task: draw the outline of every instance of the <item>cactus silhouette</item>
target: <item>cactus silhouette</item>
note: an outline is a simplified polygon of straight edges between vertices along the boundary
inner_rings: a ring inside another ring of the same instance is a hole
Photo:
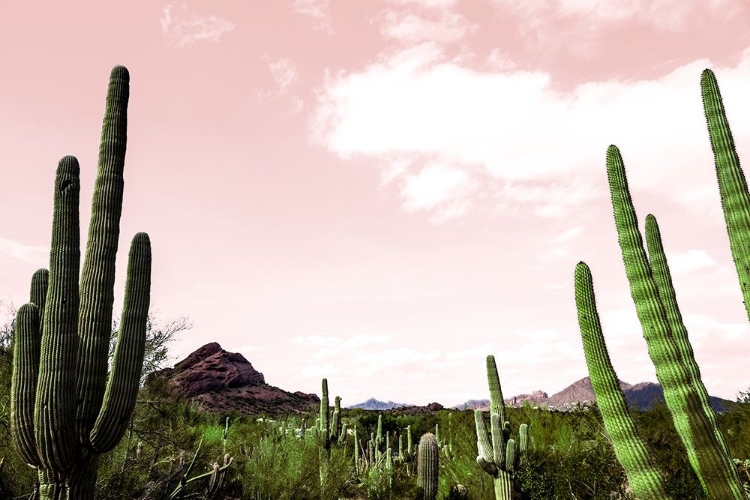
[[[114,292],[115,266],[123,192],[123,174],[126,145],[127,107],[129,96],[129,74],[126,68],[117,65],[111,72],[99,153],[99,161],[85,258],[80,276],[79,167],[76,157],[66,156],[59,161],[56,175],[49,272],[40,269],[32,279],[31,300],[18,311],[11,394],[11,407],[14,443],[22,458],[38,470],[40,499],[93,499],[98,456],[113,449],[122,436],[135,404],[143,361],[150,293],[151,267],[150,238],[144,233],[135,234],[130,247],[122,318],[110,374],[108,354]]]

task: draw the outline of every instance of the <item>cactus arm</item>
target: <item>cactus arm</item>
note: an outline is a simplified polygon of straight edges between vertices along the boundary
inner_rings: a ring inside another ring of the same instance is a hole
[[[483,417],[482,410],[476,409],[474,412],[477,440],[478,452],[478,459],[480,458],[484,461],[490,464],[494,464],[493,447],[489,440],[488,435]]]
[[[78,309],[78,277],[80,263],[79,202],[79,167],[77,159],[66,155],[58,164],[55,186],[49,281],[44,314],[44,320],[34,417],[37,451],[42,467],[59,473],[68,470],[75,461],[76,442],[74,436],[75,400],[69,396],[75,393],[76,375],[76,360],[78,339],[76,328]]]
[[[511,472],[515,470],[516,459],[515,440],[511,438],[507,441],[506,445],[505,462],[505,471]]]
[[[528,428],[528,424],[524,424],[519,425],[519,456],[523,455],[528,451],[529,443]]]
[[[39,307],[33,303],[22,305],[17,314],[13,356],[11,387],[11,433],[15,447],[24,462],[37,468],[40,464],[36,449],[33,421],[40,353],[41,338],[39,324]]]
[[[129,74],[127,69],[117,65],[111,72],[100,144],[98,173],[95,185],[85,258],[81,274],[79,327],[80,343],[79,348],[77,393],[79,404],[77,408],[76,425],[79,440],[83,443],[89,443],[89,434],[100,411],[107,377],[109,345],[114,297],[115,265],[119,234],[119,225],[122,208],[124,163],[126,146],[127,108],[129,97]]]
[[[488,355],[486,359],[487,376],[490,393],[490,415],[497,414],[500,416],[500,422],[505,422],[505,406],[501,386],[494,356]]]
[[[699,367],[695,359],[692,347],[681,315],[664,250],[658,223],[655,217],[649,213],[646,218],[646,239],[649,258],[660,299],[664,306],[676,346],[683,363],[692,378],[692,385],[700,402],[700,406],[710,427],[714,429],[717,443],[723,450],[723,454],[729,457],[729,450],[722,434],[718,429],[715,413],[711,407],[708,393],[701,379]],[[725,466],[731,465],[726,462]]]
[[[731,252],[738,276],[749,320],[750,317],[750,195],[729,125],[716,78],[712,70],[706,69],[701,76],[701,91],[705,116],[711,145],[713,151],[722,207],[730,243]]]
[[[697,383],[683,363],[658,292],[652,269],[645,252],[626,178],[624,166],[619,150],[614,146],[609,146],[607,153],[607,170],[618,236],[632,297],[648,348],[649,354],[655,366],[657,378],[663,387],[665,400],[670,412],[676,429],[687,451],[689,460],[707,494],[712,498],[745,499],[737,474],[716,438],[717,429],[713,428],[703,409],[695,387]]]
[[[145,233],[138,233],[133,238],[130,250],[122,320],[115,351],[112,369],[107,385],[102,407],[91,434],[91,446],[99,453],[110,451],[118,443],[126,429],[131,414],[134,409],[139,386],[146,339],[146,327],[150,298],[151,270],[151,250],[149,236]]]
[[[39,309],[39,321],[40,335],[42,334],[41,330],[43,323],[43,315],[46,302],[46,297],[49,281],[49,271],[43,268],[38,270],[32,275],[30,294],[30,302],[37,305]]]
[[[607,433],[612,441],[616,457],[625,470],[629,483],[638,498],[644,500],[660,500],[669,498],[664,489],[662,477],[653,464],[645,446],[636,433],[633,421],[627,410],[625,399],[619,386],[617,376],[610,360],[604,339],[596,304],[591,273],[587,265],[581,261],[575,268],[575,293],[578,316],[586,361],[591,382]]]
[[[24,461],[31,466],[39,467],[40,463],[36,448],[33,421],[40,359],[42,314],[46,299],[49,279],[48,269],[39,269],[32,275],[30,294],[30,303],[22,306],[17,313],[15,338],[14,342],[11,387],[11,433],[14,445]]]
[[[323,378],[322,381],[322,392],[320,404],[320,423],[319,427],[321,439],[323,440],[323,445],[325,449],[328,449],[330,441],[329,438],[329,397],[327,379]]]

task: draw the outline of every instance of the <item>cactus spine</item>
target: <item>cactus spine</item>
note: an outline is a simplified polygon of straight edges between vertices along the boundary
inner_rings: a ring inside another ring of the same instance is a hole
[[[437,441],[434,435],[430,433],[426,433],[420,438],[417,461],[418,469],[418,483],[423,492],[425,500],[433,500],[437,497],[438,487],[439,461],[439,453]]]
[[[71,500],[93,498],[98,455],[112,449],[121,438],[135,404],[142,366],[150,292],[151,254],[149,238],[145,233],[137,233],[131,243],[122,320],[110,376],[107,377],[115,266],[123,192],[123,171],[126,145],[127,107],[129,96],[129,74],[126,68],[117,65],[111,72],[100,146],[98,171],[94,192],[89,232],[79,289],[80,239],[78,209],[80,187],[78,161],[72,156],[63,157],[58,164],[55,184],[53,222],[48,281],[45,285],[44,271],[39,271],[32,281],[32,302],[20,308],[12,380],[12,418],[16,447],[25,461],[39,470],[40,499],[66,497]]]

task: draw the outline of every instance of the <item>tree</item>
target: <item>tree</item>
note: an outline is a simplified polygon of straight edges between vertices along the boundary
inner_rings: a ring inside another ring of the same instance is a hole
[[[185,315],[165,322],[157,319],[155,312],[149,312],[147,322],[145,352],[141,378],[141,385],[149,374],[167,367],[169,359],[169,344],[174,341],[177,334],[193,327],[193,321]],[[116,342],[120,317],[113,319],[112,332],[110,340],[110,358],[112,358]]]

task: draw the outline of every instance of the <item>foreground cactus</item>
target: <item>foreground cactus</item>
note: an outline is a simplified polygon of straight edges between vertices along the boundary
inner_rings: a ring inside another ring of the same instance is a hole
[[[750,319],[750,196],[744,174],[742,170],[715,76],[711,70],[705,69],[701,77],[701,91],[705,116],[711,145],[715,160],[715,166],[723,211],[730,244],[731,251],[740,283],[746,310]]]
[[[607,170],[618,237],[632,296],[651,358],[675,427],[686,450],[690,463],[709,499],[747,499],[724,439],[716,424],[716,419],[700,374],[677,302],[656,219],[652,214],[646,217],[647,256],[638,225],[620,152],[614,145],[607,150]],[[649,462],[645,449],[635,436],[622,401],[614,387],[617,379],[606,352],[596,312],[589,269],[582,263],[576,268],[576,296],[585,351],[593,386],[595,377],[599,379],[595,392],[609,410],[601,409],[608,431],[612,428],[616,431],[612,437],[618,458],[625,468],[634,487],[643,488],[642,498],[665,498],[660,478]],[[744,295],[748,292],[747,245],[749,240],[750,203],[744,178],[736,155],[713,72],[705,70],[701,82],[705,113],[715,157],[723,206],[733,254]]]
[[[80,242],[79,217],[79,167],[77,159],[68,155],[59,162],[55,181],[53,222],[49,273],[41,269],[32,277],[31,300],[18,311],[11,394],[11,416],[15,446],[24,460],[39,471],[39,499],[93,499],[98,456],[113,449],[122,436],[135,404],[143,360],[150,294],[151,262],[150,240],[145,233],[138,233],[131,242],[122,319],[110,374],[107,378],[115,267],[123,192],[123,176],[129,91],[129,75],[126,68],[117,65],[111,72],[99,154],[99,164],[94,193],[90,226],[79,290]]]
[[[716,418],[712,408],[687,336],[687,332],[678,309],[656,222],[653,216],[647,217],[647,239],[651,261],[646,254],[628,186],[623,162],[619,150],[612,145],[607,152],[607,169],[618,236],[631,293],[653,363],[676,429],[687,451],[689,460],[707,494],[712,498],[745,499],[736,471],[731,462],[724,439],[716,425]]]
[[[625,470],[630,485],[639,500],[666,500],[670,498],[665,492],[662,476],[654,466],[644,444],[637,435],[633,421],[627,410],[626,402],[608,354],[596,305],[591,274],[587,265],[581,261],[575,268],[575,293],[578,316],[586,361],[591,382],[607,433],[611,439],[617,459]]]

